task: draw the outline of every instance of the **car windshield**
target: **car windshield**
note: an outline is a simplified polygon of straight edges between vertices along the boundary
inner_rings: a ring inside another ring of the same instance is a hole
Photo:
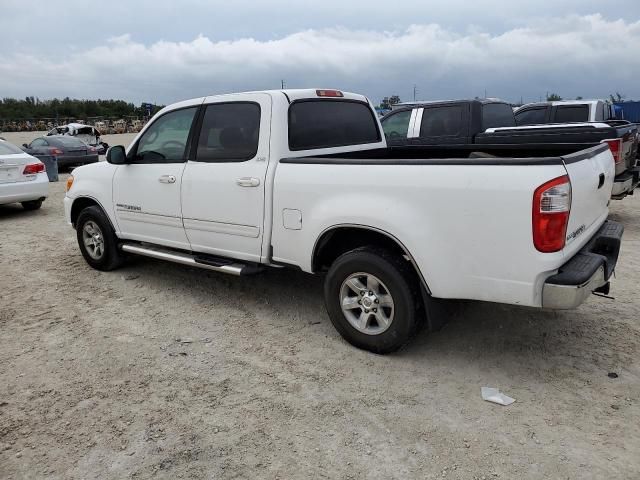
[[[24,153],[21,149],[14,145],[5,141],[0,141],[0,155],[6,155],[19,154]]]
[[[53,140],[49,139],[49,141],[53,143],[57,142],[63,146],[70,147],[72,147],[85,146],[84,142],[78,139],[73,137],[64,136],[62,137],[57,137]]]

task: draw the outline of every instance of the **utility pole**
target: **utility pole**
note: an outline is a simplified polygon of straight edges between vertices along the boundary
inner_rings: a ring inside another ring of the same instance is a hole
[[[281,89],[285,89],[285,81],[283,78],[281,81]]]
[[[417,90],[417,86],[415,83],[413,86],[413,99],[414,103],[416,100]]]

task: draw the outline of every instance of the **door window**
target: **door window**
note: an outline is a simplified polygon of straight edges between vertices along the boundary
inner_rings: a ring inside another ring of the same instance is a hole
[[[385,136],[387,140],[406,139],[408,134],[408,128],[411,116],[412,110],[405,110],[390,115],[382,120],[382,125]]]
[[[546,119],[546,107],[539,108],[534,108],[525,110],[518,112],[515,116],[517,125],[521,126],[528,125],[533,125],[544,124]]]
[[[420,130],[420,137],[460,136],[462,133],[462,106],[458,105],[448,106],[428,108],[424,109]]]
[[[260,107],[257,103],[239,102],[233,103],[210,104],[206,108],[198,141],[198,145],[195,160],[202,162],[243,162],[256,156],[258,148],[260,123]]]
[[[44,139],[38,138],[37,138],[30,144],[30,148],[35,148],[43,146],[47,146],[48,144]]]
[[[184,162],[189,135],[197,107],[191,107],[170,112],[157,119],[145,132],[138,142],[135,158],[132,163],[169,163]]]

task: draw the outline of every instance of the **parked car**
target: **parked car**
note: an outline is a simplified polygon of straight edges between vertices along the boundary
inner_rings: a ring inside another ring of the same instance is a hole
[[[640,181],[640,168],[636,167],[636,158],[638,147],[638,127],[623,121],[517,126],[512,108],[508,103],[495,99],[481,100],[464,100],[415,103],[396,109],[381,120],[389,145],[397,149],[418,149],[417,156],[426,148],[438,155],[467,157],[472,154],[487,154],[499,157],[511,156],[526,157],[548,155],[552,156],[569,154],[604,143],[610,147],[614,157],[616,174],[611,194],[613,199],[621,199],[633,192]]]
[[[612,120],[618,120],[613,104],[605,100],[575,100],[573,101],[553,101],[532,103],[523,105],[515,110],[515,117],[517,125],[527,125],[557,123],[586,122],[604,122]]]
[[[35,156],[42,155],[50,155],[56,157],[59,168],[81,165],[98,162],[99,157],[97,148],[86,144],[83,141],[71,136],[47,136],[35,138],[30,144],[23,144],[25,151],[30,154]]]
[[[282,90],[214,96],[184,101],[162,109],[136,137],[128,149],[114,145],[107,153],[107,162],[77,168],[68,180],[64,216],[75,229],[80,250],[90,267],[108,271],[120,266],[129,253],[235,275],[253,274],[265,267],[290,267],[312,273],[326,272],[323,294],[330,319],[341,335],[353,345],[379,353],[391,352],[407,342],[425,317],[432,328],[439,323],[439,299],[471,299],[536,307],[574,308],[594,291],[607,292],[617,259],[623,226],[607,220],[609,199],[614,176],[614,163],[608,145],[599,145],[562,156],[544,154],[527,158],[461,158],[424,149],[420,153],[389,150],[373,106],[364,96],[333,90]]]
[[[96,127],[78,123],[71,123],[66,125],[57,126],[51,129],[47,134],[47,136],[59,136],[61,135],[72,136],[81,140],[88,145],[95,147],[99,154],[104,154],[109,145],[101,140],[101,133]]]
[[[0,138],[0,205],[20,202],[25,210],[38,210],[48,195],[49,181],[44,164],[39,160],[26,153],[18,147]]]

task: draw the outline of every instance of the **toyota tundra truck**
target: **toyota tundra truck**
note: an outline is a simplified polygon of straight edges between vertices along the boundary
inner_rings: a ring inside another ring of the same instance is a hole
[[[467,299],[553,309],[577,308],[593,291],[607,293],[619,252],[623,226],[607,219],[614,172],[614,159],[606,143],[567,155],[520,158],[460,158],[389,150],[372,104],[365,96],[333,90],[316,89],[265,91],[204,97],[176,103],[161,110],[126,148],[115,145],[108,150],[107,161],[80,167],[68,178],[65,202],[66,221],[75,228],[80,252],[91,267],[105,271],[114,269],[132,254],[234,275],[255,274],[268,267],[289,267],[313,274],[323,274],[325,307],[336,330],[352,345],[382,354],[401,348],[425,321],[430,328],[438,324],[443,299]]]

